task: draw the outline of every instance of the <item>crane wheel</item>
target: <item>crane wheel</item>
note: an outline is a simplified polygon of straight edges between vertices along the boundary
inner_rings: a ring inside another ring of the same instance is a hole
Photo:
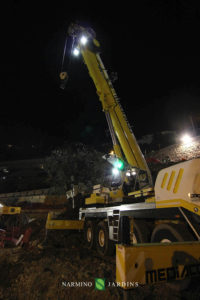
[[[160,224],[156,226],[152,233],[151,240],[152,243],[166,243],[177,242],[190,241],[194,240],[193,236],[190,233],[185,225],[181,224],[177,224],[169,223],[171,224],[165,223],[167,224]],[[189,278],[178,281],[170,282],[165,285],[177,291],[181,291],[186,289],[190,286],[191,279]],[[180,264],[185,264],[186,262],[184,261],[180,261]],[[184,258],[187,259],[187,257]]]
[[[95,225],[96,225],[94,221],[88,220],[87,220],[84,227],[84,238],[86,245],[87,248],[90,249],[94,248],[95,244]]]
[[[133,231],[130,236],[131,238],[131,243],[146,243],[150,241],[150,233],[148,229],[148,226],[145,221],[141,220],[133,220]]]
[[[190,234],[186,226],[182,224],[177,224],[169,223],[171,224],[165,223],[167,224],[160,224],[156,226],[152,233],[151,238],[151,242],[154,243],[159,243],[169,242],[167,243],[176,242],[190,241],[194,240],[193,236]]]
[[[101,256],[113,255],[114,253],[115,247],[114,242],[109,239],[109,235],[108,226],[106,222],[102,221],[98,223],[96,233],[96,246],[98,254]]]

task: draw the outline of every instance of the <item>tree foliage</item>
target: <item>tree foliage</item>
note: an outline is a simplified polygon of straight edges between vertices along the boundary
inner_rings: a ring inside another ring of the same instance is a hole
[[[44,164],[44,168],[48,175],[51,186],[53,187],[52,190],[57,193],[64,193],[72,187],[72,184],[85,186],[87,192],[91,191],[93,185],[98,184],[103,182],[105,171],[107,167],[107,162],[102,159],[102,153],[99,152],[93,149],[89,148],[82,144],[71,144],[63,149],[60,148],[53,151],[50,157],[46,158]]]

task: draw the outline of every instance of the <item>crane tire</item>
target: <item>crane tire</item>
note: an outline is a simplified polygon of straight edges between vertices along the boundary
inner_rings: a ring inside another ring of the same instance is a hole
[[[86,246],[89,249],[93,249],[95,246],[95,234],[96,224],[95,222],[91,220],[87,220],[85,223],[84,230],[84,238]]]
[[[184,224],[176,224],[170,223],[166,223],[164,224],[160,224],[155,227],[152,233],[151,237],[151,241],[152,243],[175,242],[179,242],[190,241],[194,240],[193,236],[190,233],[187,228]]]
[[[145,221],[141,220],[135,220],[134,218],[133,223],[133,228],[132,243],[148,243],[150,240],[150,233],[148,229],[148,227]]]
[[[152,233],[151,238],[151,242],[154,243],[164,243],[179,242],[190,241],[194,240],[193,236],[190,233],[187,228],[184,224],[183,224],[164,223],[166,224],[160,224],[155,227]],[[166,286],[174,290],[178,291],[182,291],[188,288],[191,282],[191,278],[187,278],[179,281],[170,282],[166,283]],[[183,261],[182,260],[181,264],[185,264],[187,262]]]
[[[109,256],[114,254],[115,246],[114,242],[109,239],[109,235],[108,226],[106,222],[102,221],[100,221],[97,226],[96,235],[96,245],[97,253],[101,256]]]

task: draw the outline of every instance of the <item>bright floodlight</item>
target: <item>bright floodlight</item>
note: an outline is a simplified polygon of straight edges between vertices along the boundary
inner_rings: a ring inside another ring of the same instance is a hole
[[[87,45],[86,44],[88,40],[86,36],[82,36],[80,39],[80,43],[83,45]]]
[[[189,143],[192,141],[192,137],[188,134],[184,134],[181,138],[182,143],[186,143],[184,144]]]
[[[113,175],[118,176],[120,172],[117,168],[113,168],[112,171]]]
[[[76,56],[78,56],[80,52],[79,49],[76,48],[73,50],[73,54]]]

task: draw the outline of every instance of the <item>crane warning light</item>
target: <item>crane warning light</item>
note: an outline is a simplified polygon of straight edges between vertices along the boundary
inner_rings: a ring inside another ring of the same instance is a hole
[[[118,159],[117,159],[115,163],[114,164],[114,168],[119,169],[117,170],[122,170],[124,167],[124,162]]]

